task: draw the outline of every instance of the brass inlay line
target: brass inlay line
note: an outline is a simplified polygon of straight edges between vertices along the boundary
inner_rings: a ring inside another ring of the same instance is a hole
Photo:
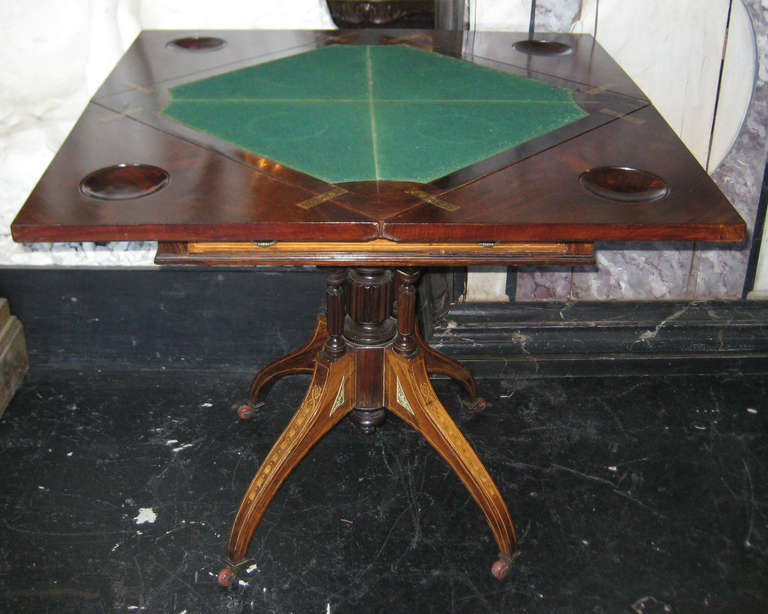
[[[416,189],[406,190],[407,194],[414,196],[425,202],[436,206],[450,212],[458,210],[459,206],[439,198],[422,190]]]
[[[353,98],[270,98],[248,97],[208,98],[189,97],[187,98],[173,98],[173,103],[245,103],[249,104],[260,103],[268,104],[277,103],[283,104],[288,103],[326,104],[333,103],[365,103],[369,101],[369,97]],[[378,103],[397,103],[420,104],[447,103],[479,103],[488,104],[492,103],[509,104],[564,105],[574,104],[569,100],[554,100],[491,98],[437,98],[419,99],[397,98],[383,98],[375,97],[374,101]],[[592,90],[585,93],[590,94]]]
[[[310,209],[325,202],[329,201],[347,192],[347,190],[341,187],[337,187],[329,191],[315,196],[306,200],[299,202],[296,206],[306,210]]]
[[[341,383],[329,415],[333,415],[338,408],[344,404],[345,398],[345,392],[344,394],[346,376],[343,376],[341,382]]]
[[[116,115],[100,119],[99,122],[103,124],[110,123],[121,119],[130,117],[135,114],[143,112],[143,108],[133,108],[120,113]]]
[[[585,95],[596,95],[604,92],[609,90],[614,84],[608,83],[606,84],[600,85],[585,91]]]
[[[604,108],[599,111],[604,114],[610,115],[619,119],[625,120],[638,125],[644,124],[645,120],[634,117],[630,115],[618,112],[612,109]]]
[[[409,412],[409,413],[415,417],[414,411],[410,404],[404,391],[401,383],[399,377],[396,377],[396,397],[397,403]]]
[[[191,242],[187,245],[190,254],[210,254],[232,252],[236,253],[259,252],[289,253],[298,251],[312,253],[341,252],[388,252],[405,253],[429,250],[437,253],[448,252],[456,252],[499,251],[521,253],[568,254],[571,248],[570,244],[553,242],[543,243],[507,242],[497,242],[492,245],[484,246],[476,242],[450,243],[408,243],[396,242],[385,239],[376,239],[371,241],[361,242],[287,242],[279,241],[267,247],[259,247],[249,242]]]
[[[130,81],[126,81],[126,84],[133,89],[143,93],[148,94],[152,93],[154,90],[151,88],[145,87]]]

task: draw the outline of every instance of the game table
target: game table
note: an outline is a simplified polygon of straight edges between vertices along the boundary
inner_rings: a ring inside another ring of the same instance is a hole
[[[475,410],[484,405],[469,369],[429,346],[420,334],[415,316],[416,282],[423,267],[473,265],[593,265],[595,241],[742,241],[746,225],[645,96],[590,35],[548,35],[530,40],[525,34],[428,31],[352,30],[348,31],[299,31],[143,32],[94,97],[11,226],[16,241],[91,241],[158,240],[157,264],[222,266],[311,265],[325,267],[327,308],[306,345],[268,365],[254,378],[242,417],[261,401],[269,383],[285,373],[313,373],[306,397],[256,472],[237,513],[228,545],[229,566],[218,577],[229,585],[246,556],[249,542],[274,493],[313,444],[346,415],[368,433],[381,423],[388,410],[419,431],[455,471],[484,513],[501,554],[491,568],[495,577],[504,578],[516,553],[516,536],[507,506],[487,470],[437,398],[428,375],[442,373],[461,382]]]

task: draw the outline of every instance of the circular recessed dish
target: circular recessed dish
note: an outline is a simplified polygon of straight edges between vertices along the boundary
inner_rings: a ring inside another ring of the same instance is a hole
[[[655,201],[666,197],[669,192],[666,182],[659,176],[647,171],[627,167],[607,166],[588,170],[579,176],[579,182],[586,190],[600,197],[615,201],[630,203]]]
[[[522,53],[531,55],[548,56],[558,56],[567,55],[573,52],[573,48],[567,44],[555,41],[538,40],[534,39],[529,39],[516,42],[513,46],[514,49]]]
[[[169,174],[161,168],[146,164],[118,164],[93,171],[80,181],[80,189],[83,194],[95,198],[105,200],[124,200],[141,198],[158,191],[167,185],[170,179]]]
[[[200,37],[185,37],[172,40],[168,42],[166,46],[172,48],[188,51],[198,52],[203,51],[215,51],[225,46],[227,41],[218,37],[204,36]]]

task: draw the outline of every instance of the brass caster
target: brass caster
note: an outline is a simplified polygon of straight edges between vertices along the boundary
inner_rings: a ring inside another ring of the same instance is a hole
[[[491,572],[494,577],[500,581],[506,578],[509,574],[511,566],[514,561],[517,558],[518,554],[517,552],[511,556],[503,553],[499,553],[499,557],[493,564],[491,568]]]

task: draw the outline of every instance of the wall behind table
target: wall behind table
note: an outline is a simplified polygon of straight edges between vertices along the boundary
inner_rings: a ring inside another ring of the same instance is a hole
[[[768,31],[763,0],[674,0],[538,0],[536,4],[536,32],[572,32],[593,34],[645,92],[748,223],[751,232],[754,226],[768,144],[764,131],[768,121]],[[506,300],[505,287],[516,287],[516,300],[668,299],[741,298],[749,254],[749,243],[718,248],[706,244],[674,243],[643,249],[637,245],[599,245],[597,270],[523,270],[516,274],[516,283],[509,284],[506,272],[469,273],[470,300]],[[489,0],[468,0],[471,27],[477,30],[492,29],[528,30],[531,2],[527,0],[500,3]],[[755,58],[753,22],[757,32],[757,64]],[[724,56],[722,81],[719,67]]]

